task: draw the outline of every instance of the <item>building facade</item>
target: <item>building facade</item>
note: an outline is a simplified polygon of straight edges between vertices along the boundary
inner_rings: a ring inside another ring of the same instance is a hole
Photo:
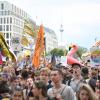
[[[4,36],[9,46],[11,46],[14,51],[19,51],[21,49],[20,44],[21,35],[23,35],[20,33],[23,33],[24,21],[26,19],[29,17],[27,13],[22,10],[14,5],[9,3],[10,2],[4,1],[0,1],[0,32],[4,33]]]
[[[32,19],[26,12],[12,4],[8,3],[10,2],[4,1],[0,1],[0,32],[4,33],[4,35],[5,39],[8,44],[12,49],[15,53],[16,54],[20,51],[21,51],[23,47],[21,43],[21,39],[23,35],[23,31],[25,22],[26,19],[30,21],[31,24],[33,24],[33,26],[37,24],[32,20]],[[52,50],[54,48],[58,47],[58,43],[56,34],[51,29],[45,28],[45,38],[46,48],[46,52],[48,52]],[[26,36],[30,38],[29,39],[31,38],[32,41],[34,41],[30,36]],[[34,42],[33,44],[35,45]]]
[[[58,47],[58,42],[57,37],[54,31],[48,28],[45,28],[45,39],[46,51],[47,53],[51,51],[53,49]]]

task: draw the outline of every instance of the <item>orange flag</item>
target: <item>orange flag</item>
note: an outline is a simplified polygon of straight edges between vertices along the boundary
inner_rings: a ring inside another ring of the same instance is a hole
[[[43,53],[44,49],[44,30],[43,25],[40,25],[40,29],[39,30],[37,39],[34,53],[33,57],[32,64],[35,68],[38,68],[39,67],[41,54]]]

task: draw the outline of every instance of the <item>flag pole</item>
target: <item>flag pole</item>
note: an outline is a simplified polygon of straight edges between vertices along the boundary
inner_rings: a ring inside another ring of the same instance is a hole
[[[46,64],[46,57],[45,59],[46,53],[46,41],[45,32],[44,34],[44,67],[47,67],[45,66]]]

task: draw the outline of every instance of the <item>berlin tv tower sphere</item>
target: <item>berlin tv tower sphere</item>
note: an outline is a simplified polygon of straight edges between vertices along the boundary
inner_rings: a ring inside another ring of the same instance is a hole
[[[62,33],[64,31],[62,23],[60,27],[60,32]]]

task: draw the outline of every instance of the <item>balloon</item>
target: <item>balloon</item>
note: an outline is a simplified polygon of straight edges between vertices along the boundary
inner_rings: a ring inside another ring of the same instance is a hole
[[[68,52],[67,57],[67,64],[71,65],[76,64],[80,64],[78,65],[83,66],[78,60],[73,57],[73,55],[77,52],[78,48],[78,46],[76,45],[72,45],[71,48],[72,49]]]

